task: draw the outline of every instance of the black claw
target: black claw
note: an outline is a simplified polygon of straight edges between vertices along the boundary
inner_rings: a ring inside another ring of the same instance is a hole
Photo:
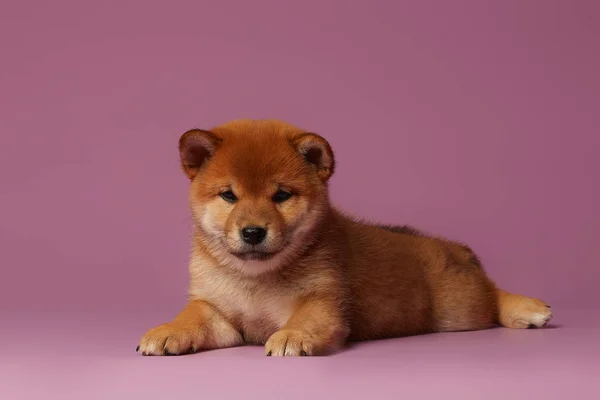
[[[300,354],[302,356],[307,356],[307,353],[306,352],[302,350]]]
[[[193,345],[188,351],[191,355],[192,354],[196,352],[196,350]]]
[[[136,352],[138,352],[140,348],[139,344],[136,348]]]
[[[533,324],[529,324],[528,327],[528,329],[532,329],[537,327]]]
[[[169,352],[170,351],[165,351],[164,355],[167,356],[176,356],[177,354]]]
[[[551,306],[550,305],[546,305],[547,308],[551,309]]]
[[[270,350],[267,354],[267,356],[272,356],[272,352]]]

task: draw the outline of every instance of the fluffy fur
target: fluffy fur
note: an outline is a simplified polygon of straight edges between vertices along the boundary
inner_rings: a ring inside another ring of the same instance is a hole
[[[330,205],[327,182],[335,170],[334,152],[324,138],[279,121],[238,120],[210,130],[191,130],[181,136],[179,145],[182,169],[190,180],[189,201],[194,224],[190,270],[189,303],[174,320],[152,329],[143,336],[136,351],[145,355],[166,355],[192,353],[200,350],[251,344],[265,345],[265,354],[276,356],[323,355],[337,350],[350,340],[366,340],[434,332],[486,329],[499,324],[511,328],[541,327],[552,317],[550,307],[539,300],[502,291],[487,277],[476,254],[464,244],[426,235],[410,227],[381,226],[365,223],[342,213]],[[265,228],[268,234],[263,242],[250,245],[242,240],[240,230],[250,225]],[[281,191],[292,195],[286,201],[276,201],[274,196]],[[221,196],[227,192],[235,198],[231,202]]]

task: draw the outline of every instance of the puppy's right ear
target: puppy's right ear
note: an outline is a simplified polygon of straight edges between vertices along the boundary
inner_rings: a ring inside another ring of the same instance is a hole
[[[190,180],[194,179],[202,166],[214,153],[221,141],[215,134],[209,131],[198,129],[193,129],[184,133],[179,140],[179,146],[181,165],[184,172]]]

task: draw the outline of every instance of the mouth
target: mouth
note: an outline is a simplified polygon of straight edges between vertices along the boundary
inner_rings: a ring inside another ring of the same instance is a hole
[[[270,259],[274,257],[277,253],[273,253],[258,251],[247,251],[249,252],[237,253],[233,253],[234,256],[242,260],[247,261],[265,261]]]

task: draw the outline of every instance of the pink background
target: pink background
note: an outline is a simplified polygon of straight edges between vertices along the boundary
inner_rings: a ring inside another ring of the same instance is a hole
[[[45,364],[21,364],[19,338],[53,353],[55,340],[67,353],[89,333],[64,334],[95,323],[111,331],[85,343],[128,361],[143,330],[172,316],[184,303],[187,278],[188,237],[187,182],[179,170],[176,146],[179,135],[190,127],[209,127],[236,118],[280,118],[327,136],[335,149],[339,166],[332,183],[332,198],[341,208],[376,221],[413,224],[425,230],[468,242],[482,257],[491,276],[504,288],[545,298],[566,321],[577,311],[598,309],[600,205],[600,39],[599,2],[593,1],[242,1],[119,1],[3,1],[0,6],[0,269],[0,311],[12,321],[3,342],[15,355],[4,371],[14,373],[13,386],[31,372],[50,377]],[[237,356],[239,368],[254,368],[252,358],[261,354],[260,350],[212,353],[208,359]],[[149,368],[160,361],[138,358],[132,368]],[[199,362],[200,356],[168,360],[170,364]],[[360,350],[357,356],[342,356],[363,366]]]

